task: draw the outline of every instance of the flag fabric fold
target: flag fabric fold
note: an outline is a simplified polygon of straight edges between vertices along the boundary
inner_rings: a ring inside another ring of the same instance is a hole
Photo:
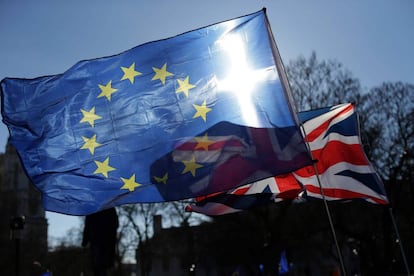
[[[284,88],[284,73],[278,70],[280,63],[264,10],[258,12],[205,27],[166,39],[147,43],[113,56],[81,61],[62,74],[31,79],[7,78],[1,81],[3,122],[8,126],[11,144],[15,147],[29,177],[42,193],[45,210],[75,215],[85,215],[107,208],[128,203],[169,201],[195,197],[222,191],[273,176],[293,171],[310,163],[310,157],[303,140],[288,92]]]
[[[256,206],[275,202],[274,198],[283,199],[292,199],[299,196],[306,198],[322,198],[322,192],[327,200],[362,199],[375,204],[389,204],[383,184],[365,154],[361,145],[357,115],[353,104],[340,104],[332,107],[300,112],[298,116],[303,125],[312,155],[316,163],[317,176],[313,165],[304,167],[286,175],[263,180],[258,182],[234,189],[225,193],[217,193],[210,196],[197,198],[195,203],[187,206],[185,210],[210,215],[221,215],[245,210]],[[269,181],[275,186],[284,181],[285,193],[278,190],[266,190],[259,188]]]
[[[353,104],[343,104],[328,108],[324,108],[300,113],[299,118],[303,123],[305,131],[313,157],[316,161],[316,169],[319,175],[319,180],[322,187],[324,196],[328,200],[357,199],[363,199],[369,202],[379,204],[388,204],[388,200],[385,192],[384,186],[381,180],[365,154],[360,140],[359,127],[357,115]],[[308,166],[300,169],[294,172],[295,178],[304,185],[307,197],[322,198],[322,192],[319,186],[318,179],[312,166]]]
[[[283,200],[291,200],[297,198],[299,194],[303,189],[299,182],[294,178],[293,174],[288,174],[281,176],[268,178],[257,182],[239,187],[227,192],[222,192],[196,198],[196,203],[187,205],[185,209],[188,212],[196,212],[211,216],[223,215],[237,212],[249,209],[257,206],[269,204],[271,202],[279,202]]]

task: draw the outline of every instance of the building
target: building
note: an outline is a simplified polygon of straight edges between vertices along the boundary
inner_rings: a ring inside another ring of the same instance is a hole
[[[260,270],[268,260],[265,259],[270,256],[274,257],[273,268],[277,271],[279,253],[276,249],[269,255],[266,241],[267,237],[264,225],[256,220],[256,215],[247,212],[243,214],[227,215],[210,222],[194,226],[185,225],[180,227],[161,228],[161,217],[154,217],[154,234],[152,238],[139,245],[136,255],[137,259],[137,275],[145,276],[156,275],[192,275],[203,276],[226,275],[260,275]]]
[[[0,225],[0,257],[0,275],[30,275],[34,260],[45,265],[47,253],[47,222],[41,200],[41,194],[30,181],[27,177],[22,167],[18,156],[14,148],[8,143],[5,153],[0,155],[0,216],[2,219]]]
[[[215,217],[213,221],[194,226],[185,225],[180,227],[162,228],[160,218],[155,216],[153,225],[154,233],[153,237],[139,245],[136,253],[137,275],[144,276],[152,276],[173,275],[181,276],[195,275],[200,276],[239,275],[279,275],[281,252],[285,253],[286,269],[289,269],[289,275],[334,275],[340,270],[334,246],[332,242],[330,229],[323,214],[323,205],[319,202],[293,205],[288,202],[283,202],[276,204],[268,205],[237,213]],[[359,246],[355,239],[345,235],[341,235],[342,252],[348,271],[356,275],[359,270]]]

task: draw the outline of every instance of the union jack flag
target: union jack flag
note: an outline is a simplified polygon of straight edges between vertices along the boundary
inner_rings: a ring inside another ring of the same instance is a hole
[[[316,161],[316,169],[319,175],[319,180],[326,200],[356,199],[364,199],[370,202],[380,204],[388,204],[386,193],[382,182],[367,158],[361,145],[357,115],[353,104],[342,104],[328,108],[324,108],[300,113],[299,116],[303,123],[305,132],[313,157]],[[314,168],[311,165],[294,172],[295,178],[303,184],[305,188],[307,197],[312,197],[321,198],[322,194]]]
[[[357,115],[353,104],[342,104],[336,106],[303,112],[298,114],[303,124],[305,135],[313,157],[316,162],[315,166],[307,166],[285,175],[266,179],[223,193],[219,193],[204,197],[197,198],[195,204],[188,205],[186,210],[211,215],[220,215],[244,210],[255,206],[297,197],[303,191],[302,196],[306,198],[322,198],[324,194],[326,200],[363,199],[371,203],[382,204],[389,204],[383,184],[365,154],[361,145]]]
[[[186,206],[186,211],[192,212],[196,212],[212,216],[228,214],[237,212],[248,209],[255,206],[267,204],[270,202],[279,202],[283,200],[295,199],[302,190],[302,188],[298,181],[294,178],[293,174],[280,175],[282,176],[268,178],[254,183],[242,186],[225,193],[217,193],[206,196],[196,198],[196,204],[190,204]]]

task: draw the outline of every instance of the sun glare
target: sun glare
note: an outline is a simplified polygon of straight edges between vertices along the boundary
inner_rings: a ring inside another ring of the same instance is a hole
[[[227,65],[229,69],[224,79],[218,79],[218,87],[220,91],[233,94],[237,100],[245,123],[250,126],[261,127],[253,99],[253,91],[258,82],[269,79],[269,73],[277,76],[275,69],[273,70],[268,70],[271,68],[265,68],[258,70],[252,70],[249,66],[245,47],[247,38],[237,34],[228,34],[218,41],[219,45],[228,55],[230,64]]]

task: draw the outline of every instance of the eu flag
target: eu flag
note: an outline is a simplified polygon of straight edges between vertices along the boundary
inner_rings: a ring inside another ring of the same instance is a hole
[[[169,201],[199,196],[228,189],[299,168],[309,164],[310,158],[300,133],[281,69],[281,63],[264,10],[255,13],[195,30],[170,38],[144,44],[113,56],[81,61],[62,74],[31,79],[6,78],[1,82],[3,120],[9,128],[11,142],[17,150],[29,177],[42,193],[45,210],[76,215],[85,215],[107,208],[128,203]]]

